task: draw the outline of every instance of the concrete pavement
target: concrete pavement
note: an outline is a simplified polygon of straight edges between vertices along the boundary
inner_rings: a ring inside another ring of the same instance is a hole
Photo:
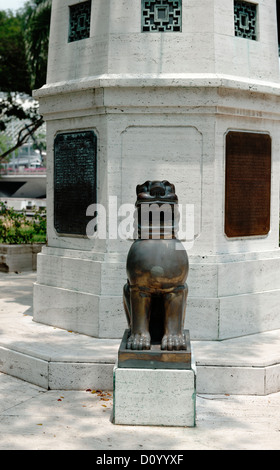
[[[95,450],[114,451],[131,450],[159,452],[165,450],[171,452],[186,450],[280,450],[280,393],[262,397],[243,396],[207,395],[197,397],[197,426],[193,428],[177,428],[132,426],[117,426],[112,423],[110,418],[112,410],[112,392],[100,394],[87,391],[49,391],[4,374],[0,373],[0,450]]]

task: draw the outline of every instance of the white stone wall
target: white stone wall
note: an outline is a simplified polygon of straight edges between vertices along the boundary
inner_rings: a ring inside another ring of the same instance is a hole
[[[140,0],[94,0],[92,11],[91,38],[68,44],[68,7],[78,0],[53,0],[49,63],[47,84],[35,94],[40,99],[40,109],[47,123],[48,161],[47,165],[48,245],[38,257],[38,279],[34,289],[34,320],[103,338],[121,338],[126,325],[122,301],[122,288],[126,281],[125,262],[131,241],[106,239],[102,240],[57,235],[53,223],[53,149],[56,133],[93,129],[98,139],[97,164],[97,186],[98,202],[108,207],[109,196],[117,196],[119,203],[135,203],[135,185],[149,179],[169,179],[175,186],[180,202],[195,205],[195,242],[188,250],[190,259],[189,290],[186,324],[192,338],[216,340],[280,328],[279,233],[279,211],[280,93],[276,20],[276,5],[274,0],[259,0],[258,42],[234,37],[233,0],[183,0],[183,33],[141,33]],[[267,236],[227,239],[224,232],[225,170],[225,137],[230,130],[268,133],[272,140],[271,230]]]
[[[280,150],[278,93],[280,86],[271,87],[254,84],[254,95],[250,90],[250,85],[236,80],[229,81],[213,80],[211,87],[202,86],[202,81],[192,79],[164,87],[161,80],[153,81],[153,86],[149,86],[149,80],[141,81],[142,86],[132,80],[128,86],[114,87],[109,80],[94,93],[91,89],[69,93],[68,87],[57,88],[55,104],[52,96],[48,97],[48,90],[41,91],[41,108],[48,125],[48,245],[57,247],[99,252],[127,252],[127,242],[118,240],[93,240],[58,236],[53,225],[53,151],[54,139],[57,133],[89,129],[94,130],[98,138],[97,183],[98,202],[104,205],[108,211],[109,196],[116,196],[119,204],[134,204],[136,197],[136,185],[144,182],[148,179],[168,179],[175,184],[180,203],[195,205],[195,243],[193,247],[187,246],[190,254],[212,255],[234,253],[260,252],[278,249],[279,195],[279,184],[280,172],[278,155]],[[225,138],[229,130],[269,133],[272,139],[272,176],[271,229],[268,236],[228,239],[224,232],[225,175]]]
[[[93,0],[92,6],[90,38],[68,44],[69,15],[68,7],[84,0],[53,0],[48,73],[47,83],[62,82],[106,74],[123,76],[127,75],[140,76],[146,75],[207,73],[222,74],[272,81],[279,81],[278,49],[275,0],[258,0],[258,41],[234,37],[234,17],[233,0],[182,0],[182,32],[174,33],[141,33],[141,0]]]
[[[48,245],[38,258],[38,281],[35,289],[34,316],[36,320],[101,337],[121,337],[126,324],[122,301],[122,289],[126,280],[125,261],[131,242],[120,240],[92,240],[85,238],[58,236],[53,225],[53,144],[56,133],[84,129],[93,129],[98,137],[98,201],[108,207],[109,196],[117,196],[119,202],[135,204],[135,186],[147,179],[170,179],[175,185],[180,202],[195,205],[195,244],[187,250],[190,258],[189,291],[186,325],[190,330],[192,338],[217,339],[254,333],[280,327],[278,308],[280,298],[278,233],[279,207],[279,87],[255,83],[253,93],[250,89],[250,82],[212,78],[212,81],[200,78],[173,83],[166,80],[142,81],[128,80],[125,85],[116,87],[116,81],[106,80],[92,83],[103,85],[93,91],[89,83],[82,82],[70,92],[69,86],[54,87],[56,100],[48,88],[41,90],[41,109],[48,123]],[[272,183],[271,230],[267,236],[228,239],[224,232],[225,168],[225,138],[229,130],[262,132],[269,133],[272,139]]]

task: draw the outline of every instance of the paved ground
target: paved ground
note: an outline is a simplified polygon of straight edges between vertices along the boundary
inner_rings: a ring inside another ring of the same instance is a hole
[[[111,423],[112,401],[112,392],[70,391],[48,391],[0,372],[0,450],[76,450],[127,451],[134,450],[159,452],[165,450],[171,452],[193,449],[194,450],[280,450],[280,393],[264,396],[198,395],[197,400],[197,426],[193,428],[178,428],[117,426]],[[0,310],[2,321],[15,309],[25,315],[30,315],[30,286],[35,275],[25,274],[15,288],[15,275],[1,276],[0,291],[1,306]],[[12,327],[17,331],[17,324]],[[3,334],[0,324],[0,335]]]
[[[197,396],[197,428],[132,427],[128,426],[117,426],[111,423],[112,399],[111,392],[101,394],[87,391],[47,391],[7,375],[0,373],[0,450],[99,450],[110,451],[134,450],[175,451],[192,449],[197,450],[280,450],[280,393],[264,397],[209,395]]]

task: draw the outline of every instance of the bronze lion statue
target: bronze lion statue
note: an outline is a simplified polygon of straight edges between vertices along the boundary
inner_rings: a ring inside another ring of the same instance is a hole
[[[127,258],[127,282],[124,287],[124,306],[130,330],[126,345],[126,349],[137,350],[149,350],[152,344],[160,344],[161,350],[186,350],[186,341],[183,329],[184,325],[188,288],[186,283],[189,267],[187,254],[181,242],[176,238],[178,229],[179,215],[177,198],[174,185],[166,181],[147,181],[136,188],[137,198],[136,202],[138,237],[131,246]]]

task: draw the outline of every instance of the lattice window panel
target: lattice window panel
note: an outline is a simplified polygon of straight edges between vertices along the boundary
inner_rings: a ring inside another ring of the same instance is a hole
[[[253,40],[257,40],[257,5],[255,4],[242,1],[238,0],[235,0],[234,5],[235,32],[235,36]]]
[[[142,0],[142,32],[182,32],[182,0]]]
[[[70,17],[69,32],[69,36],[68,41],[72,42],[84,39],[89,38],[90,34],[91,9],[91,0],[74,5],[70,6]]]
[[[277,0],[277,4],[276,2],[277,8],[277,23],[278,39],[278,46],[279,58],[280,56],[280,0]]]

